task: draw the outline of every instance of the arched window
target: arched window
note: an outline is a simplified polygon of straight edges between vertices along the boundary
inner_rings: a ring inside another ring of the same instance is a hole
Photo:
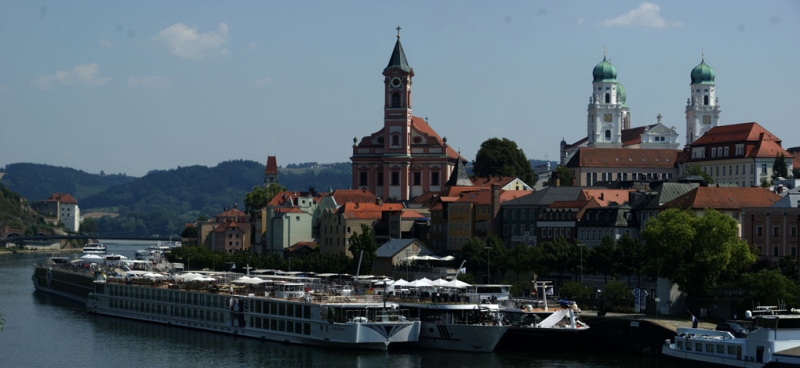
[[[392,100],[391,107],[400,107],[400,94],[398,93],[393,93],[392,96]]]
[[[611,139],[611,134],[610,130],[606,130],[605,133],[605,139],[608,141],[612,140]]]
[[[606,93],[605,96],[605,103],[610,103],[611,101],[610,93]]]
[[[705,106],[709,105],[709,97],[710,96],[706,95],[704,97],[704,105],[707,105]]]

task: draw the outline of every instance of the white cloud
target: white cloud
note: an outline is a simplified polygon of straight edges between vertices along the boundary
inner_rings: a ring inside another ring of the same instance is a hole
[[[258,43],[256,42],[251,42],[244,51],[244,53],[248,53],[252,51],[256,48]]]
[[[98,43],[99,46],[103,48],[109,49],[113,48],[116,44],[116,43],[107,39],[101,39]]]
[[[227,54],[229,50],[225,47],[228,43],[228,27],[226,23],[220,23],[216,31],[212,30],[205,33],[198,33],[197,27],[191,28],[181,23],[177,23],[162,30],[153,39],[164,44],[174,55],[185,58],[192,59],[199,59],[209,55],[220,54]]]
[[[73,85],[91,87],[96,87],[101,86],[109,81],[111,77],[100,77],[100,65],[94,62],[90,64],[85,64],[77,65],[68,71],[59,71],[55,73],[42,75],[30,83],[31,85],[40,89],[49,90],[53,89],[56,84],[69,86]]]
[[[265,78],[258,79],[255,83],[256,87],[264,87],[269,85],[272,83],[271,78],[267,77],[263,77]]]
[[[156,76],[132,76],[128,75],[128,86],[133,87],[154,88],[164,86],[164,81],[160,77]]]
[[[659,28],[679,27],[683,24],[680,22],[669,23],[660,16],[660,8],[657,4],[644,2],[639,7],[613,19],[606,20],[602,23],[607,26],[635,26]]]

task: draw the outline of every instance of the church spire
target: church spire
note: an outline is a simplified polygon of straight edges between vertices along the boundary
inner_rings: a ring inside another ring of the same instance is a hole
[[[406,72],[412,72],[411,68],[408,64],[405,54],[400,41],[400,29],[399,25],[396,29],[398,31],[396,43],[389,62],[387,66],[384,70],[385,71],[391,68],[399,68]]]

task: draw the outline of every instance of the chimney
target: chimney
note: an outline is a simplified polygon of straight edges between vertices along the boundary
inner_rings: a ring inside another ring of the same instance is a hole
[[[600,201],[604,200],[604,192],[601,192],[599,198],[599,200],[602,200]]]
[[[494,234],[497,234],[497,225],[496,221],[500,208],[500,184],[492,184],[491,189],[491,199],[492,219],[490,231]]]
[[[378,206],[382,206],[383,205],[383,201],[382,197],[377,197],[376,199],[376,203]]]
[[[314,197],[315,196],[315,192],[314,187],[309,187],[309,191],[308,189],[309,195],[310,197]]]

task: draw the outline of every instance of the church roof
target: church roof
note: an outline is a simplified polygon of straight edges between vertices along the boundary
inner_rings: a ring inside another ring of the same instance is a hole
[[[398,68],[404,71],[409,73],[413,72],[411,68],[408,63],[398,35],[396,43],[389,62],[387,66],[383,71],[386,71],[392,68]]]
[[[751,143],[745,146],[744,157],[751,158],[777,157],[781,154],[788,158],[793,157],[793,155],[781,147],[782,140],[755,122],[718,126],[711,129],[695,141],[691,143],[692,147],[711,145],[719,145],[741,143]]]
[[[616,148],[596,148],[582,147],[570,160],[566,166],[569,167],[622,167],[672,168],[675,164],[679,150],[665,149],[638,149]]]

